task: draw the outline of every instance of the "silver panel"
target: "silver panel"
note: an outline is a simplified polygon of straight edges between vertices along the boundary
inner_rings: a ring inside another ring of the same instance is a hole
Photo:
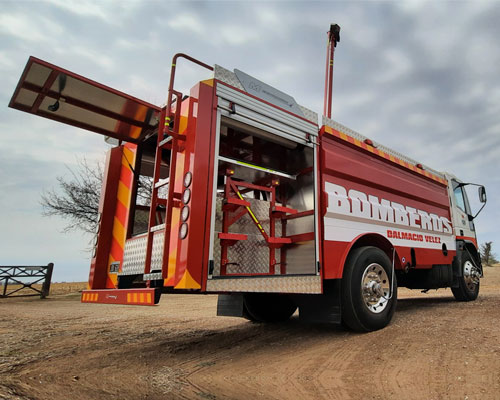
[[[265,231],[269,233],[269,202],[245,197],[244,199],[250,203],[250,207],[252,211],[261,224]],[[232,233],[253,234],[261,236],[258,229],[252,221],[250,216],[247,213],[236,222],[229,228],[229,232]],[[215,230],[219,232],[222,230],[222,209],[223,197],[219,194],[217,198]],[[281,236],[281,224],[276,223],[276,236]]]
[[[323,117],[323,125],[328,126],[332,128],[356,139],[363,142],[367,137],[343,125],[324,116]],[[377,142],[373,141],[376,148],[386,153],[402,160],[408,163],[415,165],[420,163],[408,157]],[[425,170],[445,180],[444,174],[422,164]]]
[[[308,137],[312,140],[308,140],[305,135],[296,130],[292,130],[297,134],[295,135],[289,134],[293,131],[285,126],[286,125],[280,126],[284,129],[276,129],[280,127],[272,122],[252,117],[248,118],[249,117],[237,114],[232,114],[227,111],[229,101],[219,98],[219,107],[224,110],[222,114],[223,116],[235,121],[245,124],[276,135],[277,137],[281,137],[293,142],[299,143],[307,146],[312,147],[315,142],[315,136],[311,135]]]
[[[298,105],[306,119],[312,122],[317,124],[318,118],[318,114],[315,112],[300,105]]]
[[[257,273],[265,273],[269,272],[269,248],[266,242],[247,213],[229,228],[229,233],[236,233],[245,234],[248,236],[247,240],[239,241],[228,249],[228,261],[238,263],[238,265],[232,265],[227,268],[227,273],[242,273],[246,274]],[[223,200],[222,196],[218,196],[214,238],[214,276],[220,275],[221,252],[220,240],[217,234],[222,231],[222,208]],[[269,202],[248,198],[244,199],[250,203],[250,208],[257,218],[266,232],[269,232]],[[281,236],[281,224],[276,224],[276,236]],[[275,253],[276,262],[280,262],[280,253],[278,249]],[[279,272],[279,266],[276,267],[278,274]]]
[[[220,66],[216,65],[214,67],[214,78],[229,85],[234,87],[240,90],[245,91],[244,87],[243,87],[238,79],[234,73]],[[299,104],[298,106],[305,118],[311,122],[316,125],[318,124],[318,114],[313,111],[308,109],[304,107]],[[258,103],[265,104],[260,102]]]
[[[227,273],[238,273],[242,274],[263,273],[269,272],[269,248],[247,213],[228,229],[230,233],[248,234],[247,240],[239,241],[228,249],[228,260],[239,264],[228,266]],[[316,274],[315,246],[313,241],[302,242],[287,247],[287,261],[286,274]],[[220,276],[221,250],[218,234],[222,229],[222,208],[223,200],[222,196],[217,196],[217,202],[215,232],[213,238],[214,276]],[[248,198],[244,199],[250,202],[250,207],[266,232],[269,232],[269,202]],[[287,225],[287,233],[291,235],[314,231],[314,216],[309,216],[303,218],[288,220]],[[275,249],[275,258],[277,262],[275,272],[276,276],[280,274],[281,250]],[[281,223],[276,223],[276,236],[281,237]]]
[[[315,245],[313,241],[303,242],[304,243],[296,244],[291,247],[287,247],[286,258],[286,273],[291,275],[300,274],[316,274],[315,253]]]
[[[144,274],[143,276],[143,280],[158,280],[162,279],[162,273],[160,272],[155,272],[157,273]]]
[[[239,165],[244,167],[266,172],[269,173],[279,176],[286,177],[295,180],[297,176],[288,174],[267,168],[262,167],[253,165],[248,163],[235,160],[226,157],[220,156],[219,155],[218,159],[235,165]]]
[[[229,102],[226,104],[218,104],[227,108],[230,102],[235,103],[241,110],[236,109],[236,113],[245,113],[251,115],[255,118],[266,118],[273,126],[278,122],[286,127],[284,129],[292,129],[292,133],[296,131],[302,132],[299,137],[303,138],[306,133],[316,136],[318,135],[318,127],[316,123],[310,123],[276,108],[268,105],[261,101],[246,95],[225,85],[217,85],[217,95]],[[294,135],[300,135],[296,133]]]
[[[236,69],[233,71],[240,82],[245,89],[245,91],[268,102],[304,118],[304,115],[293,97],[247,74],[240,70]]]
[[[314,222],[315,242],[316,268],[316,273],[319,274],[318,266],[320,265],[319,248],[320,239],[319,218],[319,199],[320,187],[318,169],[319,171],[318,160],[318,152],[319,150],[316,146],[314,149],[314,162],[313,166],[314,182],[314,193],[319,194],[314,196]]]
[[[147,236],[146,234],[142,235],[126,241],[125,245],[123,261],[122,272],[118,275],[130,275],[143,274],[144,272],[146,254]],[[151,265],[151,271],[157,271],[162,269],[162,261],[164,242],[164,231],[159,231],[154,234],[153,239],[153,245]]]
[[[306,276],[286,276],[264,277],[240,278],[226,278],[212,279],[207,281],[207,292],[256,292],[281,293],[322,294],[322,288],[321,277],[316,275],[308,275]]]
[[[215,226],[216,207],[217,185],[218,163],[220,135],[221,121],[221,112],[217,110],[216,125],[215,141],[214,156],[214,162],[215,166],[213,170],[213,181],[212,204],[210,228],[210,233],[214,232]],[[214,244],[214,239],[211,234],[210,240],[209,255],[209,260],[213,260],[214,256],[213,252]],[[207,276],[210,277],[210,275]]]
[[[214,65],[214,79],[224,82],[230,85],[243,91],[245,91],[245,90],[238,79],[234,73],[218,65]]]
[[[244,274],[269,273],[269,248],[263,237],[259,234],[248,234],[247,240],[239,241],[228,249],[228,261],[238,263],[227,266],[227,274]],[[220,269],[221,251],[220,240],[215,232],[214,265],[214,276],[220,276]],[[275,253],[276,262],[280,262],[280,253],[278,249]],[[275,273],[279,274],[280,270],[279,263],[276,267]]]

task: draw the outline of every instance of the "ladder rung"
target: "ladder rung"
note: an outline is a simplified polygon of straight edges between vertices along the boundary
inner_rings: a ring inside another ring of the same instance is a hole
[[[151,227],[150,232],[155,232],[161,230],[165,228],[165,223]]]
[[[171,141],[173,138],[172,136],[168,136],[168,137],[162,140],[158,145],[158,147],[162,147]]]
[[[166,179],[161,179],[157,182],[156,182],[154,186],[155,188],[159,188],[168,184],[169,182],[169,178],[164,178]]]

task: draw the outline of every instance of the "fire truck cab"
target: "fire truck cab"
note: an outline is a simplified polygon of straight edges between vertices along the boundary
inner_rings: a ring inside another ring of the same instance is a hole
[[[230,71],[217,65],[209,66],[181,53],[174,56],[167,105],[158,107],[31,56],[9,106],[97,133],[117,142],[108,152],[98,217],[99,223],[89,277],[89,288],[82,293],[82,302],[146,305],[156,305],[162,293],[219,293],[217,315],[238,316],[261,322],[287,320],[298,308],[300,319],[310,322],[342,322],[356,331],[371,331],[388,325],[396,308],[397,286],[426,290],[450,286],[457,300],[475,300],[482,271],[471,210],[462,182],[452,175],[440,173],[367,138],[323,115],[320,126],[316,113],[298,104],[291,96],[239,70]],[[184,95],[174,89],[176,66],[181,58],[207,69],[207,77]],[[331,28],[328,52],[331,67],[337,36]],[[326,84],[331,108],[331,71]],[[479,186],[480,201],[487,202],[484,187]]]

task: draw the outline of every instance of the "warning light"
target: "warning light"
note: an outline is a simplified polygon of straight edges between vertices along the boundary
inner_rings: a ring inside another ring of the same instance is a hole
[[[234,175],[234,172],[236,172],[232,169],[227,169],[226,171],[226,175],[229,176]]]

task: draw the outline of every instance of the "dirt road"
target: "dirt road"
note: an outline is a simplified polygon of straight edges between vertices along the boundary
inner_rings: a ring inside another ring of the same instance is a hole
[[[355,334],[336,327],[302,325],[295,315],[289,322],[275,325],[259,325],[241,319],[215,317],[216,296],[165,295],[158,307],[139,307],[80,304],[78,295],[55,295],[48,299],[0,299],[0,399],[168,399],[172,398],[205,399],[450,399],[500,399],[500,267],[486,269],[479,300],[471,303],[456,303],[448,289],[425,294],[401,290],[397,311],[391,325],[383,330],[367,334]]]

